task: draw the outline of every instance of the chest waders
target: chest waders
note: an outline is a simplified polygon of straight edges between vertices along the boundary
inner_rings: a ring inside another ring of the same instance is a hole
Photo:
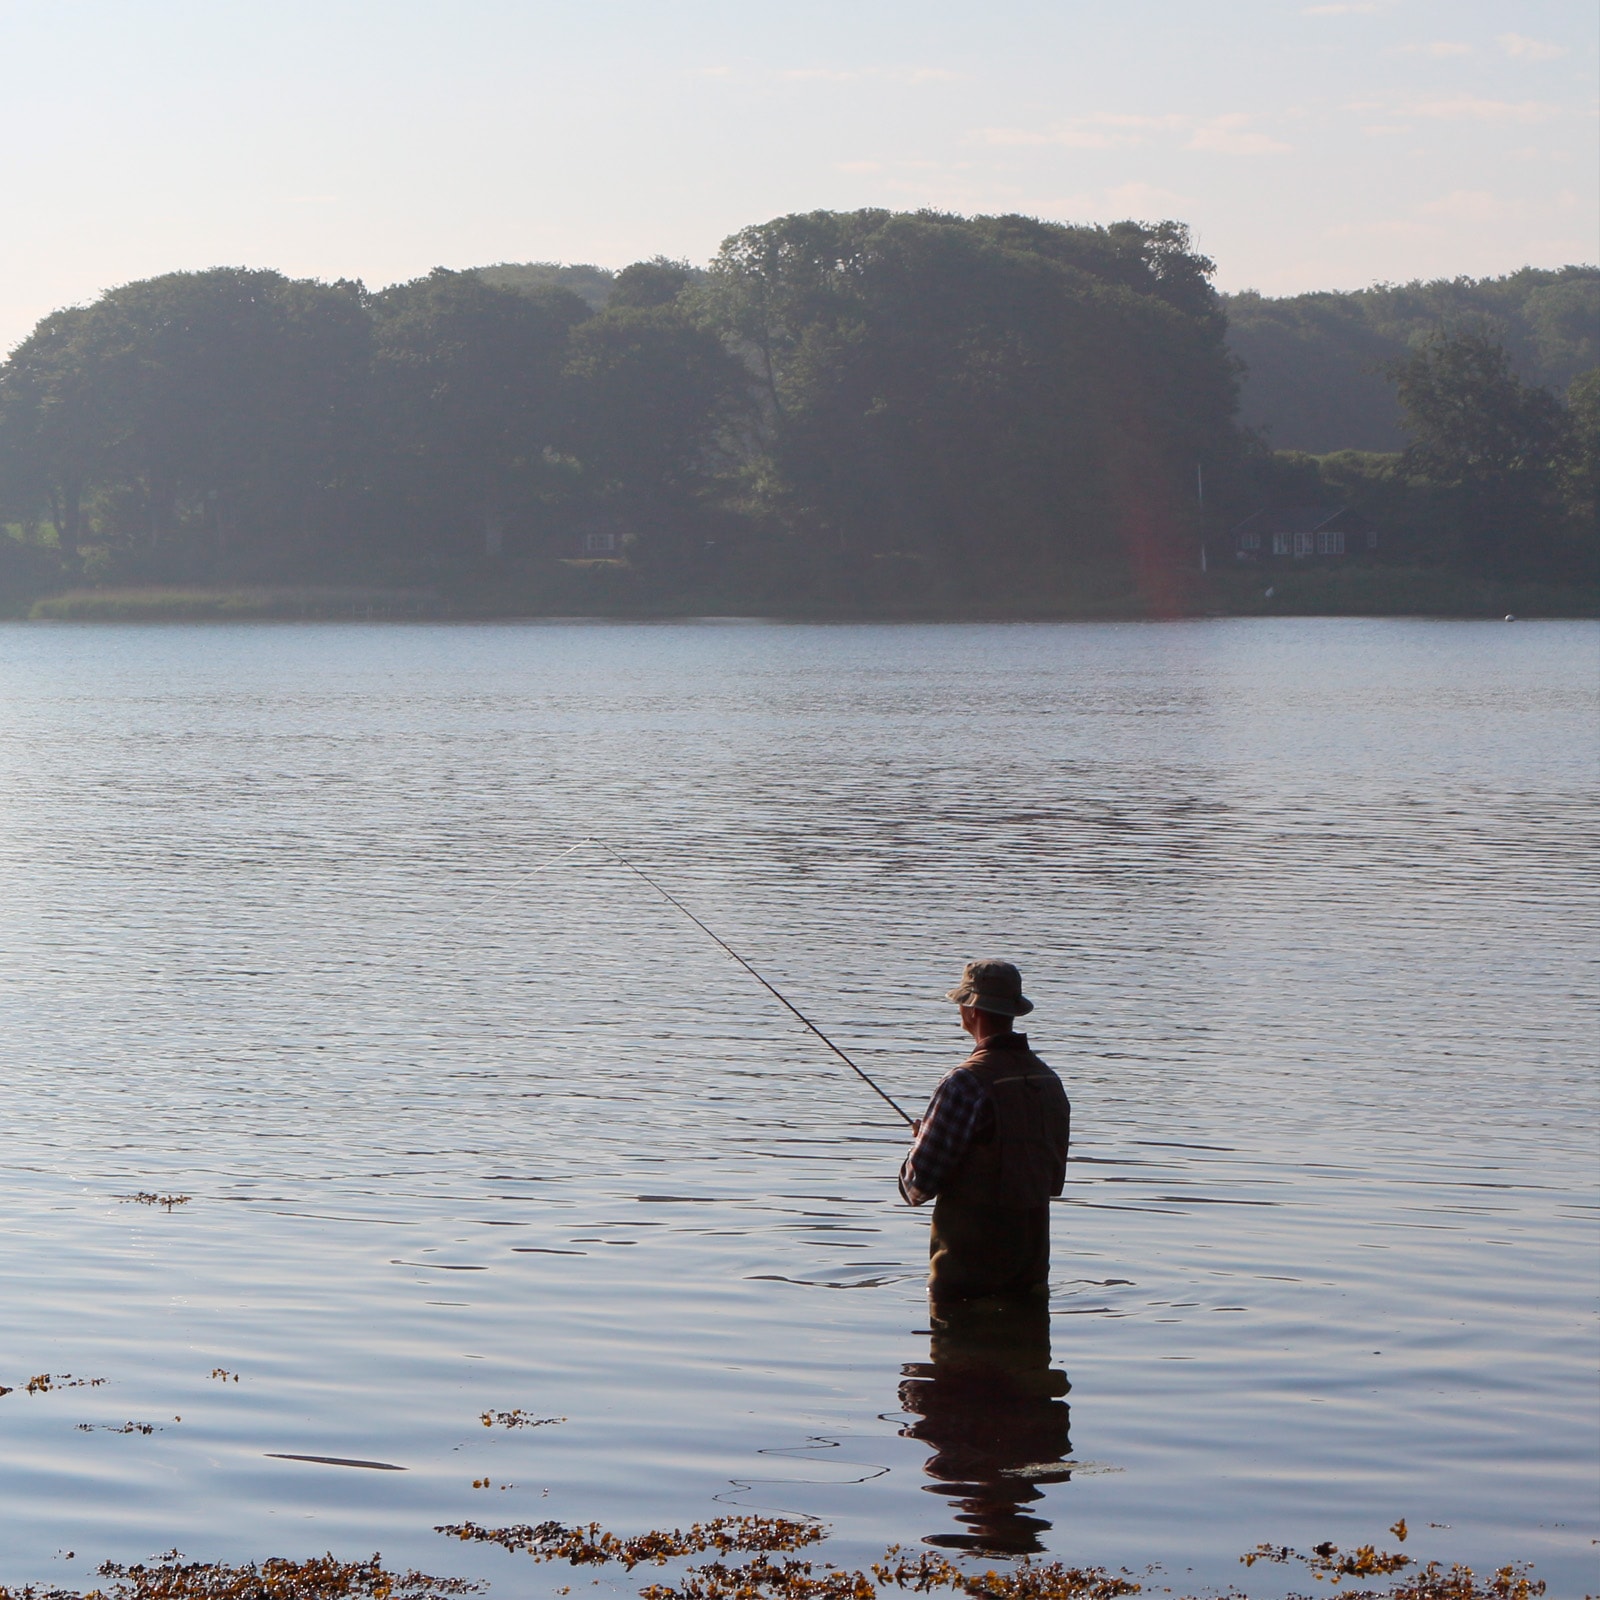
[[[1070,1104],[1057,1075],[1027,1047],[1025,1035],[1000,1035],[987,1041],[963,1064],[982,1078],[993,1112],[993,1133],[972,1145],[958,1168],[941,1184],[934,1205],[930,1235],[930,1294],[935,1301],[1047,1293],[1049,1260],[1049,1199],[1062,1191],[1070,1132]]]

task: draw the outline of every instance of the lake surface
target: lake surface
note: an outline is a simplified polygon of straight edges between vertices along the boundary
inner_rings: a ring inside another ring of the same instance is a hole
[[[493,1580],[493,1594],[634,1593],[653,1569],[569,1571],[434,1533],[436,1523],[599,1522],[624,1534],[748,1510],[823,1518],[826,1558],[860,1563],[892,1542],[1041,1550],[1072,1561],[1163,1568],[1157,1585],[1283,1587],[1293,1575],[1236,1563],[1256,1542],[1383,1544],[1404,1515],[1412,1553],[1487,1565],[1530,1558],[1558,1596],[1594,1589],[1600,1444],[1595,1385],[1595,739],[1600,632],[1593,624],[1243,619],[1142,625],[801,626],[763,623],[0,627],[0,1021],[6,1118],[0,1152],[0,1582],[86,1585],[100,1560],[337,1555]],[[1074,1099],[1074,1159],[1056,1221],[1049,1333],[931,1346],[922,1284],[927,1218],[896,1201],[899,1121],[692,925],[593,846],[539,868],[586,835],[607,839],[679,895],[915,1111],[964,1045],[942,993],[974,954],[1016,959],[1038,1006],[1028,1032]],[[484,1428],[479,1414],[520,1409],[541,1426]],[[124,1197],[187,1194],[170,1210]]]

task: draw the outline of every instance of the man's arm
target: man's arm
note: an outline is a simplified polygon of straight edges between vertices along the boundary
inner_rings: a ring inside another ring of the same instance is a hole
[[[936,1195],[942,1182],[960,1163],[974,1139],[984,1113],[989,1110],[987,1094],[977,1073],[957,1067],[940,1082],[917,1129],[915,1141],[901,1168],[899,1178],[900,1195],[910,1204],[917,1207]]]

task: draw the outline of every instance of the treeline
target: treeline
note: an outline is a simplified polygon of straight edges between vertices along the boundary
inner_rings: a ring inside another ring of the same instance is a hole
[[[0,583],[292,583],[472,586],[534,609],[624,595],[765,607],[1044,608],[1070,601],[1172,607],[1236,518],[1282,496],[1365,496],[1397,529],[1379,557],[1454,564],[1496,576],[1587,579],[1593,566],[1593,384],[1570,406],[1519,377],[1510,354],[1482,328],[1435,333],[1389,373],[1413,426],[1407,455],[1321,463],[1275,455],[1236,419],[1240,373],[1211,269],[1178,223],[1067,227],[1024,218],[866,212],[787,216],[732,236],[706,270],[658,258],[620,270],[512,264],[430,276],[377,292],[235,268],[137,282],[45,318],[0,368]]]
[[[1499,278],[1457,278],[1270,299],[1252,292],[1224,296],[1230,347],[1243,364],[1240,419],[1277,449],[1323,454],[1346,450],[1397,452],[1407,445],[1407,424],[1389,368],[1441,328],[1484,333],[1505,349],[1512,370],[1521,380],[1563,395],[1576,378],[1600,365],[1600,268],[1571,266],[1556,270],[1525,269]]]
[[[1411,442],[1401,452],[1262,452],[1254,459],[1252,477],[1271,503],[1349,506],[1378,534],[1382,563],[1441,569],[1503,582],[1594,583],[1600,576],[1600,532],[1596,523],[1600,493],[1600,366],[1573,379],[1565,397],[1516,376],[1508,351],[1483,329],[1445,327],[1426,336],[1384,367]]]

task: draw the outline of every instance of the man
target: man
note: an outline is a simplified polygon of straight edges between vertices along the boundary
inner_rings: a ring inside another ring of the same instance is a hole
[[[960,1007],[961,1027],[974,1038],[973,1054],[943,1077],[915,1131],[916,1138],[900,1172],[900,1192],[913,1207],[935,1199],[930,1238],[929,1293],[936,1307],[989,1296],[1044,1295],[1048,1290],[1049,1200],[1063,1188],[1070,1127],[1070,1103],[1056,1074],[1030,1050],[1026,1035],[1013,1030],[1013,1019],[1034,1009],[1023,995],[1019,970],[1006,961],[978,960],[967,963],[961,983],[946,996]]]

